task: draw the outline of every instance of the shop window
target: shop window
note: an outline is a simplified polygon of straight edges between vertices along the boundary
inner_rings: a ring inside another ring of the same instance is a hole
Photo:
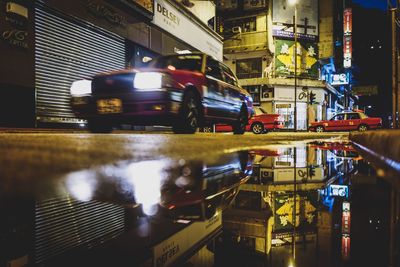
[[[245,59],[237,60],[236,63],[236,70],[237,76],[239,79],[243,79],[254,78],[262,77],[262,59],[260,58],[253,58],[249,59]]]
[[[256,17],[254,16],[255,17],[250,17],[233,20],[225,21],[224,24],[224,34],[229,34],[233,33],[234,30],[231,29],[238,29],[239,26],[240,28],[242,33],[251,32],[255,32],[256,30]]]
[[[260,85],[253,85],[251,86],[243,86],[243,87],[246,91],[250,93],[253,100],[253,104],[255,105],[259,105],[260,103]]]

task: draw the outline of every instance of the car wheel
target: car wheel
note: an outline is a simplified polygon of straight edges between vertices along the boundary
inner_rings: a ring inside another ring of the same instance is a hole
[[[264,127],[262,123],[257,122],[253,124],[252,123],[251,129],[254,134],[260,134],[264,132]]]
[[[189,91],[185,94],[178,121],[174,124],[173,129],[174,133],[183,134],[191,134],[195,133],[198,127],[200,118],[200,103],[198,98],[193,91]]]
[[[232,126],[234,135],[235,134],[244,134],[246,127],[247,123],[248,125],[248,120],[246,111],[245,111],[246,109],[242,107],[241,111],[240,112],[239,116],[236,123],[233,125]]]
[[[324,132],[324,130],[323,126],[317,126],[316,128],[316,132],[320,133],[323,132]]]
[[[363,132],[368,130],[368,129],[367,125],[361,124],[363,125],[359,125],[358,130],[359,132]]]
[[[105,121],[99,120],[95,120],[93,119],[88,121],[88,128],[90,132],[95,133],[111,133],[113,129],[111,123]]]

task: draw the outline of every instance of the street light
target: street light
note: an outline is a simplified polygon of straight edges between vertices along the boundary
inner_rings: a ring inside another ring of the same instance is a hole
[[[288,0],[289,5],[293,5],[294,7],[294,14],[293,21],[294,27],[293,25],[294,43],[294,131],[297,132],[297,0]]]

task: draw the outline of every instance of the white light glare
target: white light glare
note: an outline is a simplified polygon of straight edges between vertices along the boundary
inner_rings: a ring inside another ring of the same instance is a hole
[[[91,85],[92,81],[90,80],[80,80],[73,82],[70,88],[70,91],[71,95],[82,95],[91,94]]]
[[[289,5],[296,5],[297,4],[297,0],[288,0]]]
[[[134,78],[134,87],[137,89],[145,90],[150,89],[161,89],[162,85],[162,75],[161,73],[153,72],[139,72],[138,74],[137,72]]]

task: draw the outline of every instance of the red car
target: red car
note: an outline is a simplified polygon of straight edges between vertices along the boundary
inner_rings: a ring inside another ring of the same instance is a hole
[[[211,57],[202,53],[195,53],[191,54],[165,56],[154,59],[150,62],[147,68],[139,69],[129,69],[96,75],[93,79],[74,82],[71,87],[71,106],[77,117],[87,120],[89,129],[93,132],[112,132],[112,127],[119,124],[172,126],[174,133],[194,133],[198,127],[218,123],[223,123],[231,125],[235,134],[243,134],[250,118],[254,114],[252,99],[249,93],[239,86],[237,78],[227,66]]]
[[[347,131],[352,130],[365,131],[370,129],[374,129],[381,128],[382,124],[382,118],[377,118],[369,117],[361,112],[347,112],[343,113],[340,113],[336,115],[329,120],[325,120],[317,122],[312,122],[309,128],[310,131],[322,132],[327,131]]]
[[[280,129],[284,127],[284,120],[282,116],[278,114],[269,114],[262,109],[264,108],[258,107],[254,107],[255,115],[249,120],[249,124],[246,127],[246,131],[251,131],[255,134],[265,133],[272,130]],[[228,125],[220,124],[215,125],[215,132],[227,132],[232,131],[232,127]],[[202,129],[205,132],[212,132],[212,127],[206,127]]]

